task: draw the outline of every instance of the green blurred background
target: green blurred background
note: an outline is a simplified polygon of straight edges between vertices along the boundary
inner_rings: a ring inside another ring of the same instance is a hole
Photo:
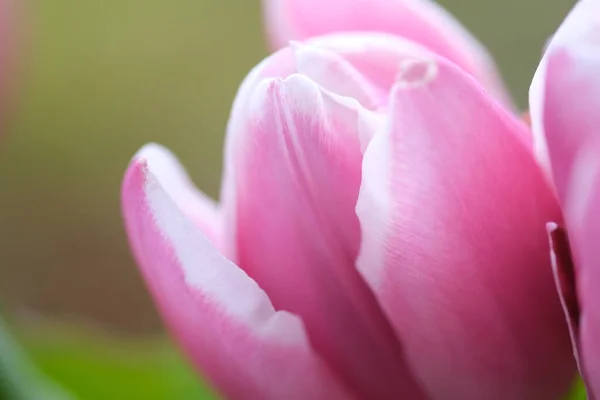
[[[21,82],[17,110],[0,154],[0,303],[12,320],[30,321],[43,316],[57,317],[93,329],[127,336],[159,332],[162,328],[128,251],[120,217],[119,194],[121,179],[130,157],[144,142],[160,142],[178,154],[199,186],[215,197],[218,192],[222,161],[221,152],[225,123],[237,88],[247,71],[267,54],[261,23],[259,0],[29,0],[24,7],[27,30],[22,60]],[[524,108],[529,83],[545,42],[575,1],[571,0],[449,0],[439,1],[456,16],[492,51],[518,104]]]

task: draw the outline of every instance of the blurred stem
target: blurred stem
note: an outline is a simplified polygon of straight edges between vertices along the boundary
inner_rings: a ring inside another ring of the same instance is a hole
[[[10,334],[4,321],[0,318],[0,400],[74,400],[74,398],[45,377],[28,358],[23,350],[16,341]]]

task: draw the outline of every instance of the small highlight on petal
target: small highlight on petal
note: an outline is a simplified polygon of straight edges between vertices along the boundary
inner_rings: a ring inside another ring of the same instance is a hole
[[[420,59],[408,59],[401,62],[396,80],[398,87],[402,89],[410,89],[424,86],[434,80],[438,74],[438,66],[435,60],[429,59]]]

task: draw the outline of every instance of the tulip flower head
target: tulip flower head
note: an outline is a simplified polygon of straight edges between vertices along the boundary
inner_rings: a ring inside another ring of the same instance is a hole
[[[163,317],[197,368],[229,399],[559,399],[568,391],[575,367],[568,332],[552,277],[546,222],[563,222],[554,191],[535,159],[530,131],[506,106],[506,97],[487,54],[448,16],[430,2],[376,0],[372,11],[362,1],[338,14],[332,12],[337,1],[326,1],[319,9],[314,1],[265,2],[268,27],[273,43],[290,39],[291,43],[269,56],[249,73],[237,93],[228,124],[221,201],[217,204],[195,189],[174,155],[156,144],[145,145],[134,157],[123,180],[123,211],[132,250]],[[391,30],[393,17],[406,21],[406,30]]]

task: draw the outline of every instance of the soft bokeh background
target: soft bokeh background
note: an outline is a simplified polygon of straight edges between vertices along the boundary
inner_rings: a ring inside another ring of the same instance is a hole
[[[218,193],[222,157],[221,150],[226,119],[238,85],[249,69],[268,53],[263,41],[259,0],[28,0],[25,9],[29,30],[18,112],[0,157],[0,298],[10,313],[39,313],[86,320],[90,324],[129,333],[153,332],[161,327],[127,249],[119,211],[119,189],[123,171],[134,152],[146,142],[157,141],[175,150],[199,186],[215,197]],[[545,42],[575,1],[569,0],[441,0],[441,4],[456,15],[493,53],[519,106],[525,106],[528,85]]]
[[[130,335],[156,332],[162,328],[128,251],[120,217],[119,192],[122,175],[131,156],[143,144],[152,140],[168,146],[178,154],[199,186],[215,197],[218,193],[222,159],[221,149],[227,116],[237,87],[248,70],[266,55],[258,0],[29,0],[25,7],[28,30],[22,66],[20,98],[10,134],[2,144],[0,161],[0,302],[7,313],[20,318],[38,315],[57,316],[106,331]],[[493,53],[519,106],[525,106],[529,82],[546,41],[575,1],[569,0],[441,0],[442,4],[457,16]]]

